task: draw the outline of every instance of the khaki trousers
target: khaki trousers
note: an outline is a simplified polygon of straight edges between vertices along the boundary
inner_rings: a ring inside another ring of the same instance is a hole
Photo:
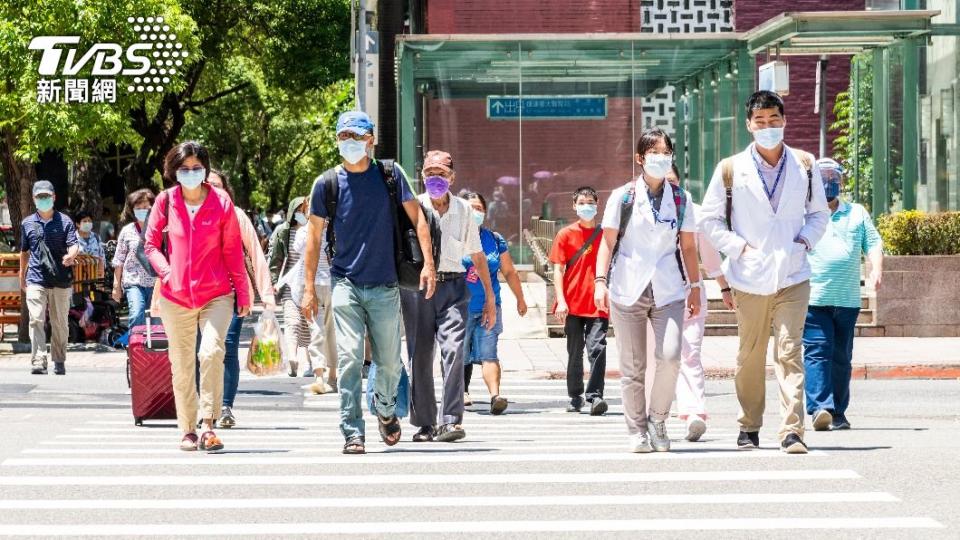
[[[322,286],[318,285],[315,289],[319,311],[318,315],[310,325],[310,344],[307,351],[311,364],[315,369],[322,366],[326,368],[322,379],[333,387],[337,384],[337,365],[338,361],[332,305],[332,290],[330,286]]]
[[[650,286],[631,307],[610,301],[610,318],[616,332],[619,346],[623,411],[629,434],[647,433],[648,418],[657,421],[667,420],[674,399],[681,358],[683,317],[685,302],[679,301],[660,307],[655,306]],[[653,355],[656,365],[648,404],[646,395],[648,355],[647,342],[648,320],[653,328]]]
[[[26,300],[29,316],[29,334],[31,345],[31,363],[33,367],[47,367],[45,320],[48,308],[51,327],[51,342],[50,353],[54,362],[64,362],[66,357],[66,349],[68,338],[68,316],[73,290],[69,288],[46,287],[35,284],[28,284],[26,291]]]
[[[781,442],[790,432],[802,437],[804,430],[804,368],[802,354],[802,338],[810,293],[809,281],[782,289],[772,295],[756,295],[734,290],[737,307],[739,346],[735,376],[735,385],[740,407],[739,423],[741,431],[756,432],[762,427],[765,404],[765,369],[767,348],[772,326],[776,342],[774,366],[779,388],[780,405],[782,420],[778,435]]]
[[[169,359],[171,363],[178,425],[183,433],[194,433],[199,411],[203,419],[218,419],[222,407],[225,340],[232,319],[234,308],[233,293],[213,299],[201,308],[189,309],[174,303],[161,296],[159,300],[160,315],[169,341]],[[200,365],[200,387],[199,410],[196,389],[195,371],[197,358]],[[201,334],[199,353],[196,349],[198,327]]]

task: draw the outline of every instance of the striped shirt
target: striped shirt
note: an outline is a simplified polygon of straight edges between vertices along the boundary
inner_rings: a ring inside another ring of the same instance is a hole
[[[863,206],[853,203],[841,202],[837,210],[832,215],[823,237],[808,257],[812,269],[810,305],[857,308],[861,307],[860,274],[861,256],[883,246],[882,241],[869,214]]]
[[[26,274],[26,281],[31,284],[46,286],[52,286],[52,283],[46,283],[44,278],[40,260],[40,244],[44,241],[53,257],[59,261],[67,252],[68,248],[77,244],[77,237],[76,228],[69,216],[60,212],[55,212],[50,220],[43,220],[37,211],[22,221],[21,228],[20,250],[30,252]]]

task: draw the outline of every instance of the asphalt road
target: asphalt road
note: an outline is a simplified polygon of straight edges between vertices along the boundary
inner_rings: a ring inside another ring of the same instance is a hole
[[[404,442],[388,451],[375,435],[375,421],[370,417],[367,456],[341,456],[335,396],[303,396],[303,378],[243,379],[237,407],[238,429],[220,431],[227,448],[221,455],[187,454],[177,450],[179,436],[169,420],[134,428],[123,373],[119,369],[73,370],[65,377],[33,377],[8,364],[0,367],[0,535],[161,537],[246,535],[252,537],[334,534],[343,537],[638,538],[638,534],[660,538],[960,538],[960,459],[960,381],[856,381],[853,388],[852,432],[808,433],[809,456],[788,456],[776,451],[777,395],[773,384],[768,385],[768,412],[760,451],[745,452],[734,449],[736,404],[731,381],[708,381],[710,427],[702,443],[682,443],[680,422],[673,420],[674,453],[642,455],[628,454],[617,381],[607,381],[611,411],[602,419],[564,413],[564,383],[511,377],[502,393],[512,400],[507,416],[491,417],[482,406],[472,406],[464,421],[468,439],[454,444],[408,442],[414,430],[404,423]],[[478,380],[474,382],[474,400],[484,400]]]

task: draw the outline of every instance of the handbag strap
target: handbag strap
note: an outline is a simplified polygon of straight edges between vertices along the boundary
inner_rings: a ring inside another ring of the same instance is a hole
[[[597,225],[589,237],[586,241],[566,264],[566,271],[573,267],[576,263],[586,251],[594,242],[598,238],[603,228],[599,225]]]

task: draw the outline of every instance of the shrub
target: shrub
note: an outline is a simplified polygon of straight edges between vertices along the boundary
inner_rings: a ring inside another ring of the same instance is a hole
[[[949,255],[960,254],[960,212],[951,212],[931,214],[919,211],[911,210],[883,216],[878,219],[877,226],[884,243],[886,253],[893,255]]]

